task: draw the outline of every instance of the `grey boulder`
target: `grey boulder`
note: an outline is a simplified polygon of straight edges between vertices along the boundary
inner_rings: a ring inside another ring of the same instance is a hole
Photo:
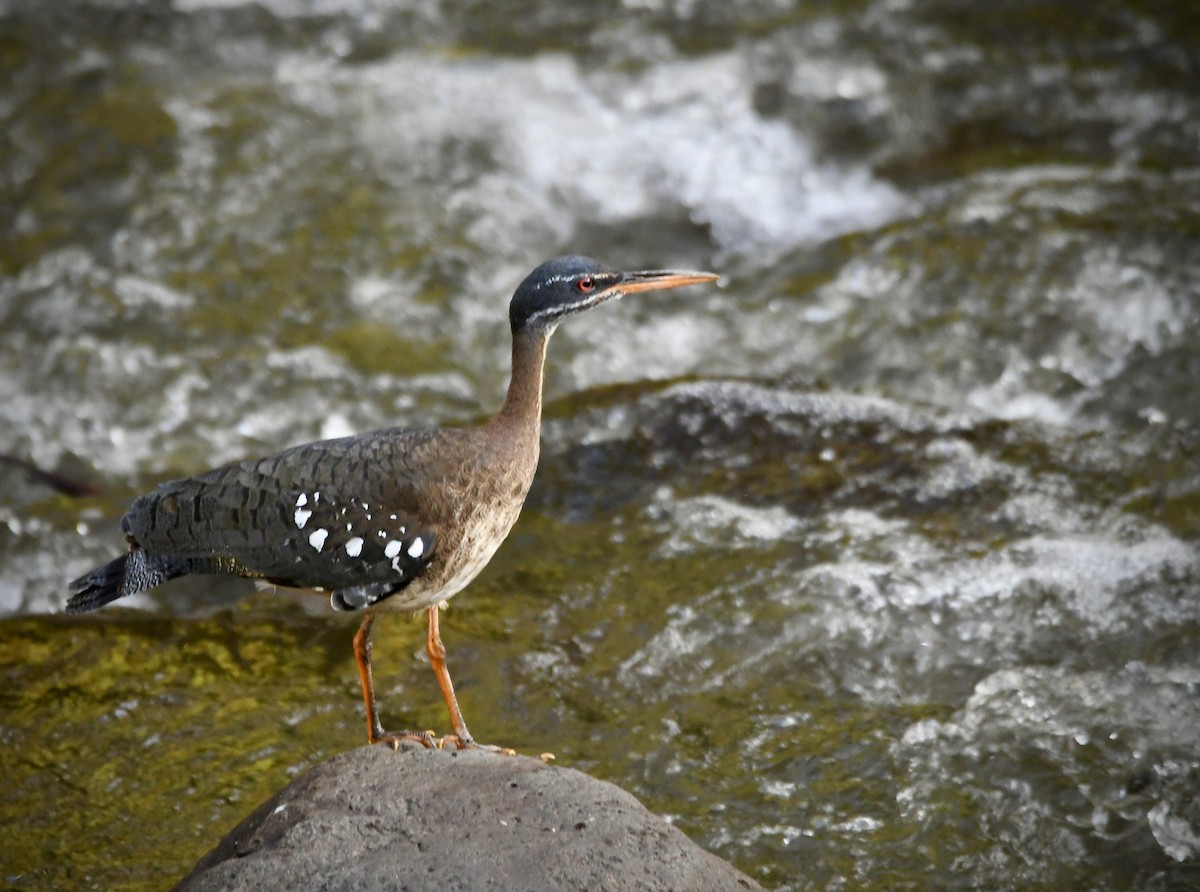
[[[338,756],[310,770],[257,809],[196,865],[175,889],[187,892],[218,890],[404,890],[408,892],[500,889],[507,890],[750,890],[762,888],[722,860],[706,852],[623,790],[574,770],[546,765],[539,760],[473,751],[446,752],[405,745],[395,752],[385,746],[364,747]]]

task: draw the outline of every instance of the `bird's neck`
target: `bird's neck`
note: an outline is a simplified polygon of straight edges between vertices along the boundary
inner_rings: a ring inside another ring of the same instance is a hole
[[[493,424],[533,437],[536,442],[540,429],[544,363],[548,338],[547,334],[519,332],[513,336],[511,380],[504,403],[492,420]]]

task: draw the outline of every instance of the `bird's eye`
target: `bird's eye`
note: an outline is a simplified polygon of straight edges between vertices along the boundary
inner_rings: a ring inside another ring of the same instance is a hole
[[[577,280],[576,285],[578,291],[585,293],[594,290],[596,283],[594,277],[586,276]]]

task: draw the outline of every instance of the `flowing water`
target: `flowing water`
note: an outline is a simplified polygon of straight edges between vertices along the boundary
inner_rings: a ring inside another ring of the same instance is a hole
[[[0,454],[0,743],[4,751],[2,884],[16,888],[164,889],[265,797],[305,768],[365,740],[348,620],[319,601],[227,580],[187,579],[84,618],[61,616],[66,581],[120,551],[119,518],[132,496],[161,480],[312,439],[394,424],[472,423],[496,407],[507,381],[506,297],[542,258],[580,251],[619,265],[714,268],[722,285],[627,300],[566,324],[551,344],[542,468],[521,521],[487,572],[448,609],[442,628],[466,717],[481,738],[558,758],[626,789],[771,889],[1179,890],[1200,888],[1200,555],[1200,16],[1185,3],[786,3],[653,0],[548,3],[178,0],[174,3],[0,1]],[[385,724],[445,728],[444,710],[423,656],[423,624],[395,616],[377,626],[376,663]],[[67,495],[27,464],[80,485]]]

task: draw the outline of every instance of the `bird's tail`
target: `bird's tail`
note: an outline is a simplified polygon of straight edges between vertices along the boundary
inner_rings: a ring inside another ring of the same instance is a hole
[[[170,579],[188,572],[187,562],[148,554],[144,551],[136,548],[128,553],[71,582],[69,588],[74,593],[66,605],[67,613],[79,613],[94,610],[124,596],[156,586]]]

